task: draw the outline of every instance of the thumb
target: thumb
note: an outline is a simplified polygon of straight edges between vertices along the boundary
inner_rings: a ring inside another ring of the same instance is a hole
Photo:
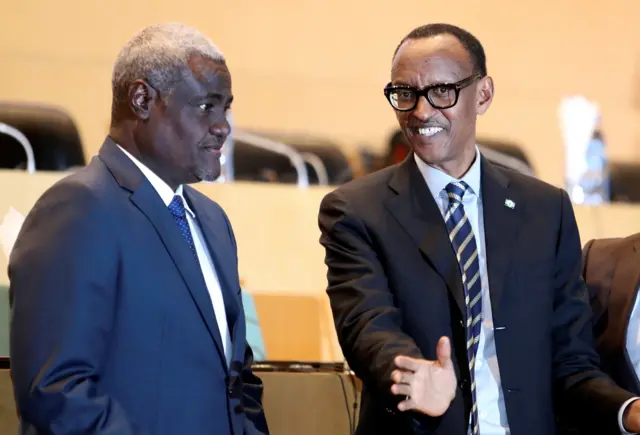
[[[437,347],[437,356],[438,362],[440,366],[446,369],[453,369],[453,364],[451,358],[451,346],[449,338],[443,335],[438,342]]]

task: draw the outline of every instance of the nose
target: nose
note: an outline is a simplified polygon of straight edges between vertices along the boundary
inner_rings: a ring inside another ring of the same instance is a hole
[[[436,108],[435,110],[424,96],[420,96],[417,103],[416,107],[412,110],[412,116],[420,120],[421,121],[425,122],[436,113]]]
[[[223,142],[230,133],[231,127],[229,122],[225,116],[221,122],[214,123],[210,128],[210,133],[214,136],[219,137]]]

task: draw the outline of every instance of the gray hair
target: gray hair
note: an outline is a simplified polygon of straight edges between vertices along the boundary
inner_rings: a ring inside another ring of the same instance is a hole
[[[225,62],[225,57],[215,44],[206,36],[196,29],[180,23],[162,23],[148,26],[132,37],[121,50],[115,62],[112,78],[112,91],[113,95],[112,116],[115,120],[116,106],[127,100],[130,85],[137,80],[145,80],[160,93],[170,93],[174,86],[190,73],[188,61],[194,55],[220,62]]]

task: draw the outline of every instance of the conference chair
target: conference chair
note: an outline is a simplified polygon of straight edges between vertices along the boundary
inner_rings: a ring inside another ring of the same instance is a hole
[[[0,123],[10,126],[24,135],[32,148],[35,162],[35,169],[39,171],[65,171],[77,167],[85,165],[85,160],[82,143],[76,126],[69,114],[60,108],[41,104],[30,103],[0,102]],[[0,134],[0,169],[27,169],[27,155],[19,142],[12,135]]]

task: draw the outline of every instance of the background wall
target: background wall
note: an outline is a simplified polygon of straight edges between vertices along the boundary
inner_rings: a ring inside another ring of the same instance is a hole
[[[640,3],[632,0],[612,0],[606,4],[593,0],[541,0],[525,3],[506,0],[462,1],[453,4],[424,0],[387,1],[379,0],[232,0],[193,0],[186,2],[171,0],[67,0],[59,3],[46,0],[4,1],[0,40],[0,98],[54,103],[66,107],[77,121],[89,156],[95,153],[102,141],[109,123],[111,66],[120,46],[142,26],[164,20],[183,21],[208,33],[227,55],[234,80],[234,113],[237,124],[244,127],[314,133],[343,141],[349,149],[366,143],[380,150],[395,126],[395,117],[380,91],[388,80],[390,57],[398,41],[413,27],[428,22],[447,21],[469,29],[485,44],[490,72],[496,81],[497,93],[493,106],[479,123],[481,134],[519,141],[529,153],[542,178],[557,184],[562,182],[562,144],[556,114],[560,97],[570,93],[582,93],[599,102],[604,112],[604,125],[614,159],[640,159],[640,26],[636,26]]]

